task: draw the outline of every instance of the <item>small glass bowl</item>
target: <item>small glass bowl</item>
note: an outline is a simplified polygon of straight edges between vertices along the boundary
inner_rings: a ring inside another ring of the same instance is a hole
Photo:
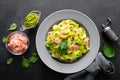
[[[7,36],[7,38],[6,47],[8,51],[14,55],[20,55],[24,53],[28,50],[30,42],[29,43],[29,39],[28,36],[23,32],[19,31],[15,31],[11,33]],[[21,51],[20,52],[20,50],[21,50]]]

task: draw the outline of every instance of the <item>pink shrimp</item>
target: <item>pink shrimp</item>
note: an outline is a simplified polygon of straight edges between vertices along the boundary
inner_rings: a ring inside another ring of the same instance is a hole
[[[21,41],[24,43],[27,43],[28,41],[28,39],[24,36],[20,36],[19,39]]]
[[[56,58],[60,58],[60,57],[59,53],[55,53]]]
[[[60,37],[64,39],[67,38],[68,34],[67,36],[68,32],[69,31],[63,30],[60,32]]]
[[[79,29],[75,28],[74,27],[73,32],[77,33],[75,32],[78,32],[78,30]]]
[[[68,32],[65,30],[63,30],[59,33],[62,35],[66,35]]]
[[[69,46],[69,50],[78,50],[79,49],[78,45],[72,44]]]
[[[55,38],[54,41],[55,44],[60,44],[62,40],[58,38]]]
[[[85,46],[86,44],[86,47],[89,43],[89,39],[87,38],[85,38],[83,42]]]
[[[13,52],[18,53],[23,52],[27,49],[28,45],[28,39],[24,34],[18,33],[14,33],[16,34],[11,34],[13,35],[9,36],[8,40],[9,38],[8,44],[8,48],[12,50]]]

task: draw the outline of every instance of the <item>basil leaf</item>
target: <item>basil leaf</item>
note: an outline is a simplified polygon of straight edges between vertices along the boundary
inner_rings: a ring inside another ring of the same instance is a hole
[[[30,65],[28,59],[23,57],[22,64],[22,65],[24,68],[28,68]]]
[[[16,23],[12,23],[9,28],[8,30],[12,30],[11,31],[16,29],[17,28],[17,24]]]
[[[37,54],[36,53],[32,53],[29,58],[29,62],[33,63],[37,62],[39,58]]]
[[[115,52],[112,46],[111,47],[108,43],[104,43],[103,50],[104,55],[109,58],[111,58],[115,56]]]
[[[58,50],[57,50],[59,54],[63,54],[68,51],[67,50],[68,41],[67,40],[63,40],[60,44]]]
[[[62,50],[59,46],[58,51],[59,54],[65,54],[63,53],[67,52],[67,48],[63,49]]]
[[[7,64],[11,64],[13,62],[14,58],[8,58],[7,60]]]
[[[8,42],[7,41],[7,36],[3,36],[2,41],[4,43]]]
[[[60,44],[60,48],[63,49],[67,48],[68,41],[67,40],[63,40]]]

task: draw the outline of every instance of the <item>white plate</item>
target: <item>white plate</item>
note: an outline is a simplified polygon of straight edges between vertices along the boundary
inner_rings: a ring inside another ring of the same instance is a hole
[[[92,20],[87,16],[81,12],[74,10],[68,9],[64,9],[66,10],[60,10],[55,12],[51,14],[43,20],[43,21],[39,27],[38,32],[37,30],[36,41],[36,47],[39,55],[42,61],[50,68],[55,71],[62,73],[74,73],[82,70],[89,66],[93,61],[96,57],[99,49],[100,42],[99,33],[96,27],[96,26]],[[46,34],[52,25],[57,22],[63,19],[69,19],[67,18],[75,20],[81,23],[86,29],[89,35],[90,39],[90,50],[87,54],[77,61],[73,63],[63,63],[56,60],[52,58],[50,54],[49,53],[48,49],[46,48],[45,43]]]

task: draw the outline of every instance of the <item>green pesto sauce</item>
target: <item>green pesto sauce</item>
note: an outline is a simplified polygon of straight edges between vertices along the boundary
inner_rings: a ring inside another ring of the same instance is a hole
[[[38,21],[40,16],[38,15],[40,14],[35,13],[31,13],[33,12],[29,13],[24,19],[24,22],[23,23],[24,27],[32,27],[37,24]]]

